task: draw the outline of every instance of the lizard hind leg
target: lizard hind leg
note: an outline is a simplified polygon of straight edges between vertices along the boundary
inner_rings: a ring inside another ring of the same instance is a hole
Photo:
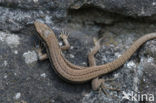
[[[101,90],[102,89],[104,93],[108,96],[108,93],[104,90],[107,89],[117,91],[119,91],[119,89],[106,87],[104,83],[107,81],[112,81],[115,79],[109,79],[105,80],[102,78],[97,77],[93,79],[91,83],[93,91],[94,90]],[[100,41],[104,38],[102,38],[98,40],[95,38],[93,38],[94,44],[95,45],[91,51],[88,55],[89,65],[92,66],[96,66],[96,64],[94,56],[98,51],[100,48]]]
[[[105,82],[108,81],[112,81],[115,79],[111,79],[105,80],[102,78],[99,79],[98,77],[92,80],[92,89],[95,90],[101,90],[102,88],[102,91],[106,94],[104,95],[108,96],[110,95],[106,92],[106,88],[107,90],[116,91],[120,91],[120,89],[114,88],[112,88],[105,86]]]
[[[100,48],[100,43],[101,39],[97,40],[96,38],[93,38],[94,46],[91,50],[91,51],[88,55],[89,66],[96,66],[96,64],[94,56],[99,50]]]
[[[96,66],[96,62],[94,56],[99,50],[100,48],[100,43],[101,39],[97,40],[96,38],[93,38],[94,46],[91,50],[91,51],[88,55],[89,66]],[[104,80],[103,79],[99,79],[97,76],[94,80],[93,78],[91,85],[92,83],[92,88],[93,90],[97,90],[101,88],[99,88],[101,85],[103,81],[104,83]]]

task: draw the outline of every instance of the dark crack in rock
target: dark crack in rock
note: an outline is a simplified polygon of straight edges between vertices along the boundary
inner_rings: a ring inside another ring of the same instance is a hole
[[[64,9],[64,10],[69,8],[74,9],[78,9],[82,7],[83,6],[91,6],[101,8],[101,9],[117,13],[135,17],[138,16],[150,16],[155,14],[156,12],[156,7],[155,9],[156,3],[156,1],[154,0],[130,0],[132,1],[126,0],[97,0],[99,1],[93,0],[84,0],[86,1],[80,0],[75,0],[73,1],[69,0],[63,1],[65,0],[50,1],[52,0],[31,0],[27,1],[17,0],[0,0],[0,5],[2,6],[15,8],[28,9],[28,10],[35,9]]]

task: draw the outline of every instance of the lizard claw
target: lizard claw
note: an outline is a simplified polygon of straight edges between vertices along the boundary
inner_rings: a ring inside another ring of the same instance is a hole
[[[104,81],[101,85],[101,86],[102,89],[106,89],[114,91],[120,91],[120,89],[116,88],[110,88],[105,86],[104,83]]]
[[[95,46],[100,46],[100,43],[103,38],[98,39],[95,37],[93,37],[93,41]]]
[[[43,55],[42,50],[42,48],[36,48],[36,51],[38,55],[38,60],[42,61],[48,59],[48,56],[45,52]]]
[[[62,39],[67,39],[69,37],[69,33],[68,33],[64,31],[62,31],[59,37]]]
[[[120,89],[114,88],[110,88],[106,86],[105,87],[105,80],[103,79],[95,78],[94,80],[93,78],[92,85],[93,90],[102,90],[106,95],[107,97],[108,95],[108,94],[105,89],[111,90],[114,91],[120,91]],[[115,79],[110,79],[106,80],[107,81],[111,81]]]

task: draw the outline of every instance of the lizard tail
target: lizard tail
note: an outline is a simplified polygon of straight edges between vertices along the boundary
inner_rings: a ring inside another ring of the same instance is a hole
[[[156,33],[151,33],[146,35],[145,35],[140,38],[132,44],[130,48],[128,48],[126,52],[124,52],[122,56],[121,56],[117,59],[112,62],[111,62],[109,66],[110,66],[109,72],[110,72],[116,69],[124,64],[134,53],[141,45],[147,41],[152,39],[156,39]]]

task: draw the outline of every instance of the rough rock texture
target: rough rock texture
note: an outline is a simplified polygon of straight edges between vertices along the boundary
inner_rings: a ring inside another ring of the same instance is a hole
[[[108,10],[109,11],[126,15],[131,16],[150,16],[155,14],[156,12],[156,1],[154,0],[119,0],[84,0],[64,0],[50,1],[52,0],[31,0],[27,1],[17,0],[2,0],[0,1],[1,6],[16,8],[25,9],[31,10],[30,9],[36,10],[45,9],[51,9],[56,10],[60,9],[64,10],[72,8],[73,9],[78,9],[82,7],[83,6],[91,6],[100,8],[104,10]]]
[[[79,102],[88,103],[130,103],[134,102],[131,100],[122,99],[124,93],[132,94],[132,91],[143,94],[146,93],[153,94],[156,99],[156,82],[155,78],[156,74],[155,72],[156,66],[156,40],[149,41],[138,50],[129,61],[128,61],[119,69],[107,75],[103,76],[103,78],[116,78],[114,81],[104,84],[109,87],[120,88],[120,92],[106,90],[109,96],[106,96],[103,92],[91,91],[90,82],[83,84],[71,84],[64,81],[57,76],[50,65],[49,61],[38,61],[38,56],[35,49],[39,46],[40,42],[36,35],[37,33],[34,27],[33,22],[36,20],[40,21],[50,26],[55,32],[58,37],[62,30],[67,32],[70,34],[69,41],[71,44],[71,48],[67,51],[63,52],[68,60],[77,65],[88,66],[87,58],[87,54],[93,46],[92,38],[94,37],[99,38],[104,36],[105,38],[101,44],[102,45],[100,50],[96,55],[97,66],[112,61],[122,54],[131,44],[135,40],[146,33],[155,32],[156,24],[155,25],[156,1],[154,0],[80,0],[75,1],[71,0],[24,0],[0,0],[0,73],[0,103],[75,103]],[[63,45],[62,41],[59,39],[60,45]],[[144,103],[145,99],[141,101]],[[135,103],[139,103],[136,100]]]

